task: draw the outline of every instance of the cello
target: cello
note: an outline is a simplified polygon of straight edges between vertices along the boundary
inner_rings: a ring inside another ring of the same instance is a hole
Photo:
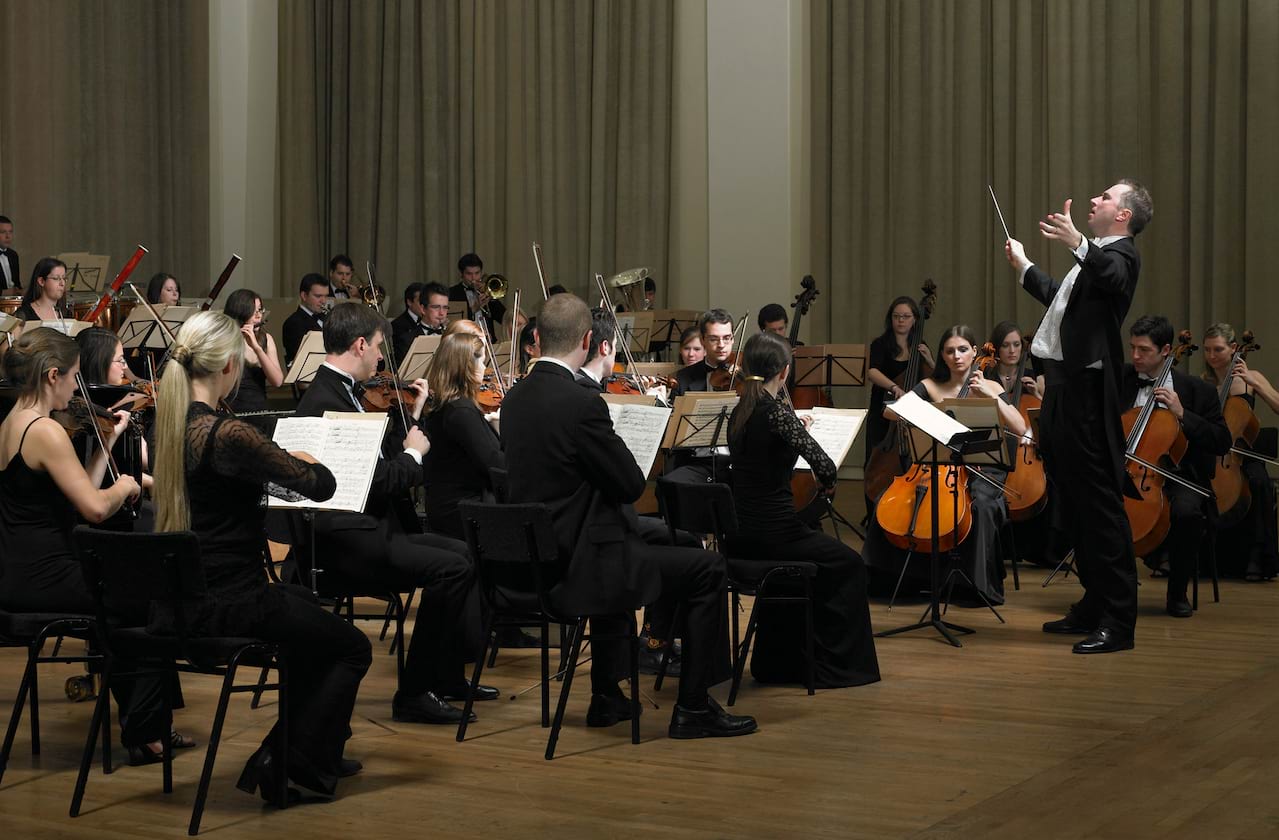
[[[1027,520],[1037,515],[1047,503],[1047,480],[1037,441],[1023,438],[1018,441],[1012,468],[1005,481],[1005,495],[1010,519],[1015,522]],[[1003,397],[1009,404],[1017,408],[1026,424],[1027,430],[1032,428],[1028,410],[1040,408],[1040,398],[1024,392],[1023,380],[1029,356],[1030,336],[1022,336],[1022,351],[1012,386]]]
[[[900,421],[891,427],[889,432],[872,453],[864,473],[865,494],[873,501],[877,501],[898,476],[905,472],[909,454],[906,449],[906,438]],[[922,358],[918,348],[923,341],[924,323],[930,318],[936,303],[936,284],[929,278],[922,287],[924,294],[919,303],[921,316],[912,327],[908,342],[910,353],[907,368],[895,382],[906,392],[910,391],[918,382],[921,377],[931,374],[931,369],[925,370]]]
[[[798,336],[802,317],[807,315],[813,301],[820,293],[812,276],[807,274],[801,281],[801,290],[796,296],[792,306],[794,313],[788,338],[791,348],[798,346]],[[833,407],[833,401],[828,387],[818,386],[795,386],[790,394],[792,407],[799,410],[821,406]]]
[[[877,520],[888,542],[904,550],[914,551],[931,545],[934,525],[931,517],[924,512],[931,509],[932,466],[917,463],[911,470],[895,479],[879,500],[875,510]],[[942,495],[939,500],[936,527],[939,551],[950,551],[967,539],[972,527],[971,499],[967,485],[967,467],[939,466],[937,485]],[[970,395],[973,377],[982,375],[985,366],[994,360],[995,351],[992,344],[986,343],[976,358],[956,398],[963,399]]]
[[[1242,442],[1249,447],[1254,443],[1259,432],[1259,422],[1249,403],[1240,395],[1231,395],[1235,368],[1240,360],[1246,359],[1248,352],[1261,349],[1252,332],[1246,329],[1242,335],[1242,344],[1232,356],[1229,369],[1223,379],[1218,395],[1223,417],[1230,432],[1232,448]],[[1218,527],[1229,528],[1243,519],[1251,505],[1251,491],[1247,480],[1242,471],[1242,457],[1234,451],[1229,451],[1216,460],[1211,486],[1214,493],[1219,517]]]

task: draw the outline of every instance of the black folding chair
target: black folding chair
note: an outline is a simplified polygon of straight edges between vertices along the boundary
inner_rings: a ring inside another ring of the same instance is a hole
[[[254,638],[194,636],[189,633],[187,609],[207,594],[197,537],[190,531],[152,534],[105,531],[79,526],[73,531],[73,547],[85,571],[96,606],[95,636],[105,659],[102,682],[71,805],[70,816],[79,816],[97,729],[104,724],[111,681],[161,671],[215,675],[223,680],[188,830],[191,836],[198,832],[231,694],[275,689],[278,693],[277,755],[288,756],[287,658],[278,645]],[[151,634],[137,622],[151,601],[172,614],[175,632],[173,636]],[[234,684],[238,667],[243,665],[275,668],[279,679],[272,685]],[[172,793],[172,742],[166,737],[163,741],[163,792]],[[279,773],[276,805],[287,807],[287,777]],[[125,672],[124,663],[131,663],[135,669]]]
[[[551,729],[545,754],[546,761],[553,759],[573,679],[585,640],[624,639],[630,652],[632,743],[640,743],[638,677],[638,638],[634,612],[640,605],[626,612],[626,633],[585,633],[587,617],[564,614],[556,605],[552,594],[565,569],[558,556],[554,531],[548,509],[542,504],[496,504],[464,502],[459,505],[469,548],[477,564],[477,576],[486,616],[484,634],[486,649],[477,659],[456,740],[464,741],[470,715],[495,627],[539,627],[541,632],[541,667],[542,727]],[[554,720],[550,722],[549,623],[557,623],[570,628],[569,654]]]
[[[693,484],[659,477],[657,487],[659,506],[671,532],[672,544],[676,529],[713,536],[715,546],[726,559],[731,618],[733,676],[727,705],[734,705],[744,673],[745,663],[756,630],[759,609],[767,604],[803,603],[805,612],[805,686],[809,695],[815,694],[812,583],[817,573],[816,564],[805,561],[755,561],[733,556],[726,550],[738,525],[730,486],[722,483]],[[747,623],[745,637],[739,640],[740,599],[742,595],[753,595],[756,599]],[[669,657],[664,657],[654,690],[661,690]],[[794,594],[786,589],[786,582],[800,581],[802,594]],[[666,638],[673,639],[674,625]]]

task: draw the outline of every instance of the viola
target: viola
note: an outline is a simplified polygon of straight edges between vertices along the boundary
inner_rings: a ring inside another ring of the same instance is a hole
[[[1216,459],[1211,485],[1215,496],[1219,518],[1218,527],[1227,528],[1237,524],[1248,513],[1252,499],[1249,484],[1242,471],[1242,457],[1232,450]],[[1246,359],[1248,352],[1261,349],[1251,331],[1245,331],[1242,336],[1242,344],[1232,356],[1229,367],[1219,390],[1219,399],[1223,416],[1230,433],[1233,448],[1241,443],[1252,446],[1259,432],[1259,421],[1245,398],[1240,395],[1231,395],[1235,368],[1240,359]]]
[[[873,501],[877,501],[897,477],[905,473],[909,454],[906,448],[906,437],[901,423],[895,423],[890,428],[889,432],[872,453],[864,472],[865,494]],[[907,368],[894,382],[905,391],[911,391],[921,378],[931,374],[931,367],[924,362],[918,349],[923,340],[924,323],[930,318],[936,303],[936,284],[929,278],[921,288],[924,293],[919,305],[921,316],[913,327],[908,340],[910,352]]]
[[[1047,480],[1037,440],[1027,441],[1023,439],[1017,445],[1012,460],[1013,468],[1005,480],[1005,494],[1010,518],[1014,521],[1024,521],[1034,517],[1045,507],[1047,500]],[[1011,388],[1005,391],[1004,400],[1017,408],[1028,430],[1032,428],[1028,411],[1041,407],[1041,400],[1037,397],[1024,392],[1023,381],[1029,356],[1030,336],[1023,336],[1022,352]]]
[[[1127,441],[1125,453],[1149,464],[1170,463],[1175,466],[1180,463],[1188,448],[1188,442],[1177,419],[1152,396],[1141,408],[1130,409],[1121,416]],[[1124,502],[1132,533],[1135,553],[1144,557],[1165,541],[1171,525],[1171,504],[1164,490],[1165,476],[1134,460],[1126,459],[1126,470],[1140,496],[1138,500],[1125,495]],[[1155,379],[1157,385],[1164,383],[1171,387],[1171,369],[1183,358],[1197,348],[1188,329],[1179,334],[1177,349],[1165,359]]]

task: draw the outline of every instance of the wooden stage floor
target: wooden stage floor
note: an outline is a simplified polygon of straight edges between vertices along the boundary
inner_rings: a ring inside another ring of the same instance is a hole
[[[454,837],[631,837],[1258,838],[1279,832],[1279,608],[1279,586],[1224,582],[1221,603],[1212,604],[1210,589],[1195,618],[1180,621],[1163,615],[1163,582],[1144,578],[1136,650],[1089,658],[1070,654],[1071,638],[1044,635],[1039,624],[1060,615],[1080,591],[1073,578],[1041,588],[1046,572],[1029,569],[1002,611],[1008,623],[1001,626],[986,610],[952,610],[953,618],[978,630],[955,650],[930,631],[877,641],[884,681],[873,686],[805,695],[803,688],[745,685],[737,709],[757,715],[762,731],[745,738],[675,743],[664,735],[674,688],[668,685],[643,715],[643,744],[631,746],[626,724],[605,731],[584,728],[587,681],[577,682],[556,761],[545,763],[536,691],[513,703],[506,696],[536,680],[536,651],[504,653],[485,681],[502,688],[504,699],[479,705],[469,742],[457,745],[449,728],[394,724],[390,717],[394,667],[384,644],[374,640],[376,661],[361,691],[347,754],[364,762],[364,773],[342,783],[336,801],[277,812],[232,788],[239,769],[273,719],[273,703],[251,712],[246,696],[234,699],[202,829],[206,836],[243,838]],[[160,794],[160,767],[130,768],[90,779],[84,815],[74,822],[66,814],[90,704],[71,704],[60,693],[68,667],[48,670],[42,682],[43,755],[31,758],[25,722],[0,791],[0,825],[5,837],[175,837],[184,835],[217,687],[212,678],[187,678],[179,727],[202,742],[175,761],[175,794]],[[19,680],[21,653],[0,651],[0,704],[8,711]],[[872,604],[876,630],[914,620],[919,606]]]

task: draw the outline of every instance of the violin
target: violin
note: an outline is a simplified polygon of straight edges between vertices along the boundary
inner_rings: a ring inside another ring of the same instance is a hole
[[[1217,458],[1211,483],[1215,496],[1219,518],[1218,527],[1227,529],[1241,521],[1251,507],[1251,491],[1247,480],[1242,471],[1242,457],[1232,450]],[[1249,352],[1261,349],[1252,332],[1247,329],[1242,336],[1242,344],[1232,356],[1228,372],[1224,377],[1218,395],[1223,417],[1229,430],[1233,448],[1241,443],[1251,446],[1255,441],[1260,429],[1258,419],[1244,396],[1230,394],[1235,374],[1234,370],[1239,361],[1246,358]]]
[[[891,544],[908,551],[930,550],[935,525],[931,516],[932,496],[932,466],[917,463],[909,472],[895,479],[876,504],[875,515],[886,538]],[[942,494],[937,503],[936,533],[939,551],[949,551],[961,544],[968,537],[972,527],[971,497],[967,485],[967,469],[953,466],[938,466],[937,486]],[[960,400],[970,395],[973,378],[982,376],[986,366],[994,361],[995,350],[992,344],[986,343],[974,361],[966,381],[957,395]]]
[[[873,501],[877,501],[897,477],[905,473],[909,458],[906,446],[907,437],[900,422],[892,425],[888,433],[871,454],[864,473],[865,494]],[[924,324],[930,318],[936,303],[936,284],[929,278],[920,289],[924,292],[919,305],[921,316],[913,327],[908,340],[910,352],[907,368],[895,382],[907,393],[917,384],[921,377],[931,375],[931,367],[924,362],[918,348],[923,341]]]
[[[394,378],[386,375],[378,375],[363,383],[364,390],[360,398],[361,404],[368,412],[387,412],[393,409],[411,408],[417,398],[417,391],[406,386],[398,387]]]
[[[108,475],[113,483],[119,481],[121,472],[106,442],[114,431],[117,421],[115,413],[92,402],[87,396],[90,392],[82,376],[77,371],[75,375],[80,396],[73,396],[69,401],[66,409],[51,412],[50,416],[58,422],[73,440],[82,433],[96,442],[105,455]],[[131,419],[127,450],[132,467],[131,475],[141,485],[141,428],[133,424]],[[132,518],[138,518],[136,502],[126,501],[121,508]]]
[[[1130,409],[1121,415],[1126,439],[1126,470],[1139,494],[1139,500],[1124,495],[1125,511],[1129,520],[1136,554],[1145,557],[1165,541],[1171,525],[1171,504],[1164,490],[1165,475],[1142,464],[1180,463],[1188,448],[1188,442],[1177,419],[1152,396],[1142,407]],[[1197,349],[1191,331],[1183,330],[1178,337],[1178,346],[1163,362],[1155,379],[1156,387],[1165,384],[1171,388],[1171,370],[1182,358]]]
[[[1047,480],[1037,440],[1027,441],[1023,439],[1016,444],[1016,453],[1011,453],[1013,468],[1005,480],[1005,494],[1010,519],[1015,522],[1028,520],[1038,514],[1047,504]],[[1011,388],[1005,391],[1003,399],[1019,410],[1027,429],[1032,428],[1028,410],[1041,407],[1041,398],[1024,393],[1023,381],[1029,356],[1029,349],[1032,336],[1023,336],[1022,351]]]

